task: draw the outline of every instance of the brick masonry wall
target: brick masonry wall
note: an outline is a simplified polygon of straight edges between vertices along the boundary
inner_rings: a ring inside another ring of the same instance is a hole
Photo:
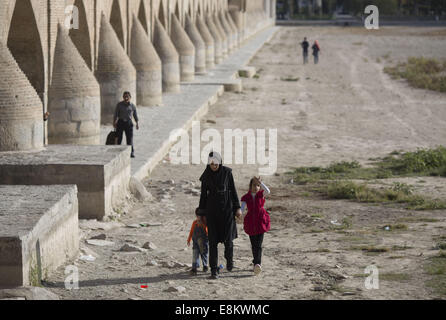
[[[48,91],[53,69],[54,52],[57,36],[57,27],[59,23],[64,24],[67,17],[65,10],[68,5],[83,4],[80,14],[84,16],[87,22],[86,31],[90,38],[90,48],[79,50],[88,52],[81,55],[92,63],[87,63],[94,71],[96,67],[98,54],[100,25],[100,18],[103,12],[110,21],[113,4],[118,5],[123,34],[123,45],[126,53],[129,54],[132,25],[132,14],[138,16],[141,4],[143,1],[149,36],[153,42],[154,19],[159,16],[159,9],[161,1],[164,9],[164,16],[167,21],[167,31],[169,35],[171,31],[170,24],[171,19],[170,15],[175,12],[176,8],[179,8],[180,23],[184,28],[186,15],[192,7],[192,20],[195,21],[197,11],[209,12],[228,8],[228,1],[232,5],[237,4],[249,11],[263,10],[266,2],[275,0],[219,0],[0,0],[0,43],[7,43],[12,18],[17,1],[23,2],[28,1],[32,5],[33,16],[29,19],[35,19],[43,57],[44,89],[41,95],[43,103],[43,111],[47,111],[48,101]]]

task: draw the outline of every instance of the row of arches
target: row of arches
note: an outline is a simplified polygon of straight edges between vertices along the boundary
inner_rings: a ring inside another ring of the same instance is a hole
[[[191,81],[195,74],[200,74],[213,67],[214,59],[216,65],[230,53],[237,41],[237,28],[228,11],[216,11],[217,3],[208,1],[205,6],[195,2],[185,2],[189,12],[184,11],[177,1],[174,12],[167,14],[163,0],[157,3],[149,2],[150,6],[158,5],[155,9],[146,7],[148,1],[139,0],[138,7],[127,8],[127,16],[123,15],[124,1],[110,0],[107,13],[104,8],[94,7],[94,15],[87,14],[94,6],[84,0],[72,0],[79,20],[74,29],[66,30],[60,20],[54,35],[54,24],[48,24],[46,28],[38,24],[43,21],[55,21],[51,16],[36,19],[35,0],[18,0],[9,2],[14,4],[6,44],[19,68],[27,77],[42,103],[35,104],[37,109],[49,110],[52,114],[48,123],[48,143],[62,143],[66,141],[87,141],[87,136],[99,139],[99,123],[108,124],[114,103],[121,98],[119,94],[125,89],[137,93],[137,99],[145,106],[158,105],[161,100],[161,83],[163,92],[180,92],[180,81]],[[53,35],[55,40],[55,50],[45,50],[43,43],[53,44]],[[63,141],[59,133],[65,134],[67,139]],[[88,140],[95,144],[100,140]]]
[[[44,58],[41,37],[40,37],[32,5],[31,0],[16,1],[9,30],[7,45],[20,67],[27,77],[43,102],[45,86]],[[69,35],[88,67],[92,70],[94,66],[92,53],[90,32],[87,20],[87,13],[83,0],[77,0],[73,3],[79,10],[79,29],[70,29]],[[118,0],[113,0],[110,18],[110,22],[114,29],[122,46],[125,47],[125,41],[123,23],[120,5]],[[146,33],[150,34],[149,23],[146,14],[145,2],[141,0],[138,12],[138,18],[143,26]],[[158,9],[158,18],[166,30],[169,30],[167,16],[162,0]],[[197,7],[197,14],[201,15],[211,9],[207,7],[203,10],[200,1]],[[182,22],[178,1],[175,7],[175,15]],[[188,9],[189,16],[193,17],[192,2],[191,2]]]

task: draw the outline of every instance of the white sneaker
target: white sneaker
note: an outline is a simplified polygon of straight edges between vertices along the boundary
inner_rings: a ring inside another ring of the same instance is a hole
[[[254,273],[255,275],[259,275],[260,274],[262,270],[261,265],[257,264],[254,266]]]

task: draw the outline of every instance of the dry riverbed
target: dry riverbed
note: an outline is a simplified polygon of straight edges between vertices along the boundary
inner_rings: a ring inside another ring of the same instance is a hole
[[[200,272],[195,277],[188,274],[193,253],[186,241],[199,199],[199,179],[205,165],[172,165],[168,155],[143,183],[154,198],[137,203],[115,222],[99,223],[80,221],[82,258],[74,261],[79,270],[79,290],[65,290],[64,285],[64,266],[48,279],[46,286],[63,299],[257,299],[424,299],[445,298],[445,281],[428,273],[429,266],[440,251],[438,245],[446,241],[446,210],[414,211],[398,205],[361,203],[343,200],[330,200],[309,191],[308,186],[295,183],[287,173],[295,166],[324,166],[334,162],[355,160],[367,167],[370,158],[383,157],[395,150],[413,151],[420,147],[433,148],[446,142],[446,94],[410,88],[404,81],[394,81],[382,69],[413,56],[441,58],[446,50],[446,36],[432,28],[391,27],[369,32],[358,28],[318,27],[284,27],[259,51],[250,64],[258,69],[258,77],[243,80],[243,93],[225,93],[201,121],[201,129],[214,128],[223,134],[224,129],[277,129],[277,174],[262,177],[272,192],[265,206],[271,213],[272,230],[265,236],[261,276],[252,275],[249,239],[238,224],[239,237],[234,242],[235,269],[232,273],[222,269],[220,280],[208,280],[209,273]],[[389,178],[375,181],[375,185],[390,185],[396,181],[412,185],[418,193],[440,198],[445,196],[446,179],[440,177]],[[258,173],[258,165],[232,164],[233,171],[239,198],[246,192],[250,178]],[[320,64],[303,66],[299,44],[306,35],[311,43],[316,38],[321,46]],[[379,289],[366,289],[365,267],[372,265],[379,269]],[[219,246],[220,262],[224,264],[223,246]],[[99,235],[100,242],[85,241]]]

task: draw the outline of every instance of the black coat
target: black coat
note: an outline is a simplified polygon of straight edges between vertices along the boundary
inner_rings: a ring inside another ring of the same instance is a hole
[[[237,238],[237,231],[235,219],[235,211],[241,207],[235,187],[231,168],[220,165],[217,171],[213,172],[208,165],[200,178],[201,184],[201,194],[198,214],[206,217],[208,232],[209,243],[220,243]]]

